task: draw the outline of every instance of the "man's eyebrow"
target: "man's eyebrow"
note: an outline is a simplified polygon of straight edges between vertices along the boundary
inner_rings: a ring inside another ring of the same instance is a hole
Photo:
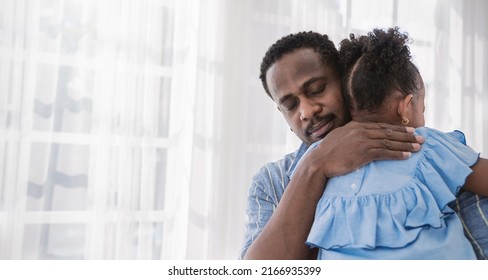
[[[326,78],[324,77],[315,77],[313,78],[312,78],[304,83],[303,84],[300,88],[303,90],[305,90],[307,88],[313,83],[320,80],[326,80]]]
[[[326,80],[326,77],[314,77],[309,80],[303,83],[300,87],[303,91],[309,87],[312,84],[317,81],[322,80]],[[293,95],[294,94],[290,93],[282,97],[278,100],[278,104],[282,104],[288,99],[293,97]]]

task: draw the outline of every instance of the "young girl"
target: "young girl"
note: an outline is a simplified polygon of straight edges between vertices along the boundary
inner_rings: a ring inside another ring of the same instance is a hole
[[[424,99],[425,91],[421,75],[411,60],[410,52],[407,46],[408,36],[399,32],[397,27],[385,31],[377,29],[367,35],[356,38],[352,35],[341,43],[340,55],[343,67],[343,94],[354,121],[363,122],[381,122],[416,127],[415,132],[426,139],[420,151],[403,161],[379,161],[373,162],[351,173],[329,179],[323,195],[316,208],[315,219],[307,240],[307,245],[319,248],[319,259],[477,259],[472,247],[464,235],[460,219],[448,205],[462,188],[484,196],[488,196],[488,161],[465,145],[464,135],[458,131],[446,134],[424,126]],[[312,149],[319,143],[315,143],[308,150]]]

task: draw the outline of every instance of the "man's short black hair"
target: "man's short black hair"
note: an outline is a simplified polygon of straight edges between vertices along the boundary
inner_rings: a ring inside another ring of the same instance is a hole
[[[260,75],[259,77],[266,92],[271,98],[271,96],[266,79],[266,73],[271,66],[285,55],[300,49],[312,49],[321,56],[322,63],[327,66],[333,68],[336,73],[339,74],[338,55],[338,51],[334,44],[327,35],[310,31],[308,32],[301,32],[288,35],[280,39],[269,48],[264,57],[261,63],[260,70]]]

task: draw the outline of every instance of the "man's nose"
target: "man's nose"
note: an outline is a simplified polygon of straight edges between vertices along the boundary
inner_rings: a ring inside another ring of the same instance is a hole
[[[310,100],[305,99],[300,101],[300,119],[303,121],[308,121],[313,118],[318,111],[320,111],[320,107],[317,103]]]

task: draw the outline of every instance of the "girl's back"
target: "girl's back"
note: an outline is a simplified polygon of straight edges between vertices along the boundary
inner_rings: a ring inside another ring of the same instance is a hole
[[[379,161],[373,162],[351,173],[342,176],[331,178],[317,207],[315,220],[307,241],[308,245],[320,248],[319,258],[324,259],[476,259],[473,249],[463,233],[463,227],[458,217],[447,204],[453,200],[466,178],[472,171],[469,167],[477,161],[479,155],[465,145],[464,137],[461,132],[443,133],[433,129],[423,127],[416,129],[416,133],[424,136],[425,142],[420,152],[414,154],[406,161]]]

